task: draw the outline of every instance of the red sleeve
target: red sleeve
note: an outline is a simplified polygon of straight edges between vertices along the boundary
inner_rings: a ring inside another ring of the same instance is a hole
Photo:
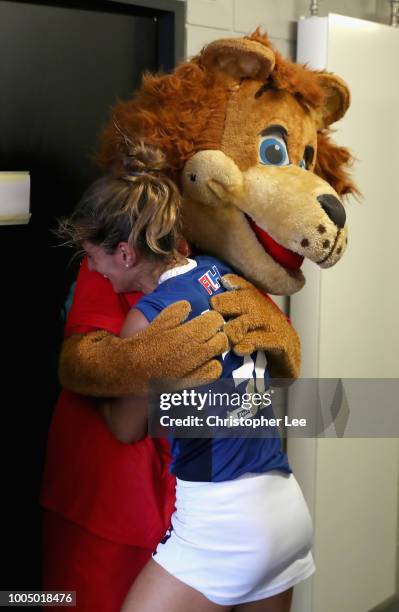
[[[86,256],[82,262],[76,284],[72,306],[68,315],[64,333],[66,337],[76,333],[86,333],[97,329],[101,329],[118,335],[129,308],[141,297],[142,293],[120,294],[115,293],[109,280],[105,278],[100,274],[89,270]]]

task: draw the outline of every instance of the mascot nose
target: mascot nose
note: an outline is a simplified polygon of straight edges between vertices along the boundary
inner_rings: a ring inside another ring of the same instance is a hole
[[[339,228],[343,228],[345,224],[346,220],[346,213],[344,208],[342,204],[339,199],[334,196],[330,194],[324,194],[316,198],[321,205],[321,206],[328,216],[335,224]]]

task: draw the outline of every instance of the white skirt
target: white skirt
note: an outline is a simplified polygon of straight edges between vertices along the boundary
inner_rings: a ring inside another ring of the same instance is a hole
[[[312,522],[306,502],[294,475],[272,470],[263,474],[247,474],[235,480],[222,482],[188,482],[177,479],[176,492],[176,510],[172,516],[172,526],[154,552],[153,558],[168,572],[186,584],[200,592],[212,602],[222,605],[232,605],[264,599],[284,591],[308,577],[316,570],[311,551],[313,536]]]

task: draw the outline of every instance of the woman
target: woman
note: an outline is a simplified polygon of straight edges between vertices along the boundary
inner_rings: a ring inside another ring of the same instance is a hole
[[[93,387],[93,391],[107,396],[123,389],[122,380],[115,373],[122,362],[126,376],[125,393],[139,391],[145,377],[141,370],[141,343],[133,339],[122,344],[117,337],[129,309],[143,295],[136,291],[123,293],[114,290],[109,280],[97,272],[90,270],[88,259],[84,258],[80,268],[71,309],[67,320],[60,366],[61,380],[75,391],[63,389],[56,407],[49,432],[46,461],[40,502],[44,509],[43,532],[43,589],[76,591],[76,612],[118,612],[130,586],[147,561],[169,524],[175,501],[174,479],[169,473],[169,448],[165,442],[147,437],[133,444],[121,444],[108,431],[100,412],[101,401],[80,393],[82,386]],[[173,352],[158,353],[166,370],[177,362],[176,376],[184,376],[194,371],[214,378],[221,366],[212,358],[225,350],[227,339],[220,329],[222,318],[216,313],[207,313],[196,322],[197,346],[189,362],[185,361],[187,338],[194,336],[192,323],[182,323],[188,313],[184,305],[171,317],[160,317],[143,340],[147,348],[154,337],[163,336]]]
[[[311,551],[312,525],[306,504],[278,439],[221,438],[201,441],[174,439],[172,471],[177,477],[177,507],[172,519],[172,527],[135,583],[124,604],[124,611],[152,612],[156,610],[183,611],[190,605],[191,610],[289,610],[292,586],[315,572]],[[155,148],[140,146],[130,153],[127,171],[119,178],[103,178],[92,187],[63,230],[74,245],[83,247],[88,255],[91,267],[109,278],[113,286],[140,290],[147,294],[128,315],[122,330],[122,337],[133,337],[145,333],[149,323],[168,305],[186,297],[190,302],[193,317],[209,307],[209,287],[200,281],[209,272],[213,277],[213,293],[221,292],[220,276],[229,270],[221,261],[204,257],[188,261],[179,254],[177,247],[179,239],[178,220],[180,201],[176,187],[162,174],[163,158]],[[142,436],[146,418],[142,403],[133,398],[109,403],[103,413],[109,426],[116,435]],[[229,353],[223,358],[223,377],[233,379],[245,360]],[[251,358],[258,363],[255,353]]]

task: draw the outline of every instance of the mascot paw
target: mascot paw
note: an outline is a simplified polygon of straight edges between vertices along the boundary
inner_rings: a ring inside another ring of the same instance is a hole
[[[300,367],[300,343],[298,335],[287,319],[274,302],[246,280],[234,274],[227,274],[222,279],[223,285],[228,291],[211,299],[212,307],[220,313],[224,318],[232,318],[224,325],[224,330],[235,353],[241,356],[247,355],[256,350],[264,350],[267,354],[271,376],[277,378],[295,378],[299,375]]]

